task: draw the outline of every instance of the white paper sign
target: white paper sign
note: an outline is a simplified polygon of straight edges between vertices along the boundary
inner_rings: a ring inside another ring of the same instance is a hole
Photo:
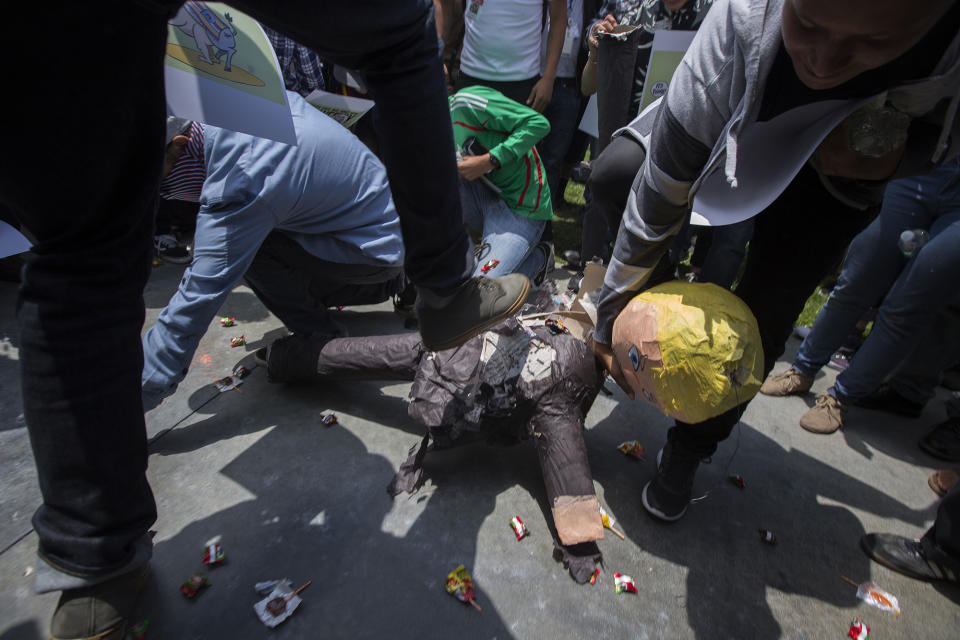
[[[4,258],[9,256],[18,254],[29,250],[32,245],[26,237],[11,225],[3,221],[0,221],[0,258]]]

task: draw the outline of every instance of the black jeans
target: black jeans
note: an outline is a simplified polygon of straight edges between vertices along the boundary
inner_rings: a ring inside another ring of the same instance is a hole
[[[595,257],[601,257],[606,263],[610,252],[609,246],[610,238],[616,235],[632,184],[645,159],[645,152],[642,146],[628,135],[621,135],[613,138],[603,151],[591,162],[591,172],[587,184],[591,197],[584,209],[582,223],[581,257],[585,263]]]
[[[744,274],[735,292],[750,308],[757,319],[764,353],[764,377],[769,373],[777,359],[783,354],[786,342],[807,299],[822,280],[840,260],[850,242],[877,214],[879,206],[862,211],[842,204],[825,189],[816,173],[806,165],[776,201],[755,218],[754,233],[747,256]],[[679,440],[684,447],[703,456],[713,455],[718,443],[728,436],[748,403],[744,402],[739,406],[709,420],[695,424],[677,423],[668,433],[668,438]]]
[[[328,307],[374,304],[385,301],[400,290],[403,282],[402,268],[332,263],[313,256],[285,233],[274,230],[263,242],[245,276],[245,280],[263,304],[292,332],[305,336],[317,333],[328,336],[344,335],[343,329],[328,312]]]
[[[956,571],[960,565],[960,485],[953,488],[941,501],[938,507],[936,518],[932,526],[924,535],[921,540],[924,549],[931,558],[936,561],[941,561],[950,566]]]
[[[153,220],[163,156],[165,106],[163,76],[166,24],[181,3],[177,1],[104,2],[18,3],[0,26],[0,35],[9,51],[30,52],[31,65],[12,65],[5,79],[14,92],[0,107],[0,116],[8,125],[9,152],[0,161],[0,201],[36,238],[35,250],[28,256],[17,307],[24,412],[34,452],[44,502],[33,518],[42,558],[66,574],[96,578],[129,564],[134,545],[156,518],[156,508],[146,479],[147,451],[140,387],[142,360],[140,333],[144,318],[142,292],[150,271]],[[462,225],[452,133],[431,3],[427,0],[371,0],[364,3],[238,0],[231,4],[345,67],[362,69],[376,104],[373,115],[406,243],[406,275],[415,283],[446,296],[467,280],[473,268],[472,245]],[[82,51],[87,73],[59,73],[55,81],[38,76],[35,69],[62,70],[70,52]],[[56,46],[36,46],[37,28]]]

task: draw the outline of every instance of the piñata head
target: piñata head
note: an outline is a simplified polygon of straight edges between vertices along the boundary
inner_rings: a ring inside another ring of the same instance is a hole
[[[634,393],[673,418],[688,423],[697,423],[718,415],[752,398],[762,383],[763,355],[757,322],[747,305],[729,291],[712,284],[675,281],[658,285],[636,296],[619,315],[614,323],[612,347],[618,362]]]

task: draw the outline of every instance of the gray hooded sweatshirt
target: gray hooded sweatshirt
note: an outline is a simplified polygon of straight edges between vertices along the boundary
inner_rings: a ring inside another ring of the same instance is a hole
[[[719,0],[713,5],[672,79],[665,97],[644,111],[622,133],[636,138],[647,150],[647,158],[633,184],[599,302],[595,341],[610,345],[613,323],[620,310],[645,284],[651,272],[693,206],[694,199],[706,177],[720,170],[730,190],[738,187],[738,144],[746,131],[756,123],[763,96],[763,86],[782,43],[781,23],[784,0]],[[960,98],[960,33],[952,41],[929,77],[898,84],[870,100],[832,100],[832,115],[811,123],[814,143],[823,139],[845,116],[868,101],[880,101],[912,117],[905,154],[895,177],[924,174],[960,152],[960,124],[956,115]],[[865,190],[859,181],[833,179],[820,175],[824,186],[845,205],[863,208],[877,203],[878,189]],[[798,149],[783,148],[784,164],[792,164],[797,172],[813,150],[808,146]],[[792,110],[779,117],[791,117]]]

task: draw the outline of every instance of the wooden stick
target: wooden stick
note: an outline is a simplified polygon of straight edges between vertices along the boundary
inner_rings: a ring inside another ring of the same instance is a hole
[[[477,604],[475,600],[471,599],[469,601],[471,605],[477,609],[477,610],[482,612],[482,608]]]
[[[236,385],[234,385],[236,384],[232,385],[235,390],[240,393],[243,394],[242,390]]]
[[[841,578],[848,583],[854,586],[859,588],[860,584],[847,577],[841,574]]]
[[[611,526],[612,527],[608,527],[612,532],[619,536],[621,540],[624,540],[625,538],[624,534],[619,531],[613,527]]]

